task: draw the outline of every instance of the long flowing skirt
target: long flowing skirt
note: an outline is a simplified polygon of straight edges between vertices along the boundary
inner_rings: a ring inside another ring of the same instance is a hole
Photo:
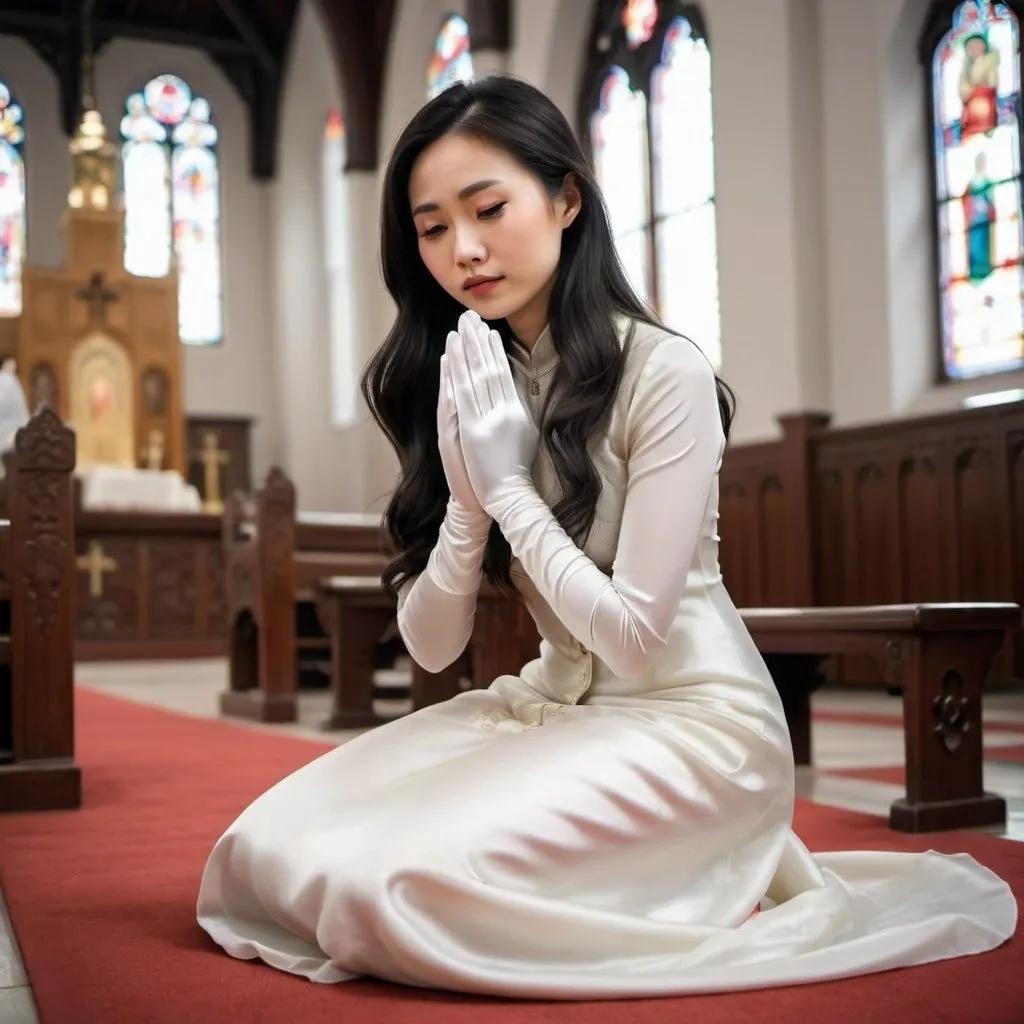
[[[1007,884],[967,856],[856,852],[811,856],[792,831],[793,762],[784,722],[717,698],[665,702],[618,700],[555,708],[524,725],[492,691],[473,691],[364,734],[291,774],[251,804],[218,841],[206,865],[198,901],[198,921],[227,952],[325,983],[366,975],[411,985],[508,996],[565,999],[626,997],[729,990],[816,981],[977,953],[997,947],[1014,932],[1017,908]]]

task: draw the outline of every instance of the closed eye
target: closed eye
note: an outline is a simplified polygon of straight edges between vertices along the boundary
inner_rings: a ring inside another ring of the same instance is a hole
[[[445,230],[444,225],[435,225],[425,230],[422,237],[427,238],[434,238],[436,237]]]
[[[480,219],[491,219],[500,215],[507,203],[507,201],[502,201],[481,211],[479,214]]]

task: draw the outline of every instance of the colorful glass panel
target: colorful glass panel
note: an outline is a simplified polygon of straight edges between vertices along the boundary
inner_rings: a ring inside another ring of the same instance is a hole
[[[935,147],[943,353],[945,374],[956,379],[1024,367],[1024,267],[1022,263],[1021,118],[1020,47],[1018,20],[1005,4],[984,0],[967,0],[954,11],[951,28],[937,46],[932,62],[934,143]]]
[[[635,49],[647,42],[652,38],[658,18],[659,12],[657,0],[627,0],[622,9],[622,22],[625,32],[628,49]]]
[[[170,272],[172,245],[178,276],[180,338],[185,344],[204,345],[219,342],[223,335],[223,307],[220,241],[218,134],[208,101],[193,94],[185,80],[168,74],[155,77],[140,91],[129,96],[121,125],[125,212],[125,265],[129,272],[141,276],[161,277]]]
[[[655,246],[660,314],[668,325],[693,339],[717,368],[721,359],[720,317],[714,179],[714,147],[710,53],[706,41],[695,36],[690,21],[678,16],[670,23],[663,41],[662,60],[652,73],[651,103],[654,176]]]
[[[25,250],[25,169],[23,155],[24,131],[22,107],[13,100],[7,87],[0,82],[0,317],[19,316],[22,310],[22,267]]]
[[[428,81],[428,98],[433,98],[458,81],[470,81],[473,77],[473,67],[468,23],[461,15],[451,14],[445,21],[435,40],[434,50],[428,65],[427,77]]]
[[[621,262],[636,292],[646,301],[650,299],[649,220],[649,195],[647,101],[642,91],[632,89],[627,73],[620,67],[611,67],[603,82],[597,111],[591,119],[591,136],[596,174],[608,208],[612,230]]]

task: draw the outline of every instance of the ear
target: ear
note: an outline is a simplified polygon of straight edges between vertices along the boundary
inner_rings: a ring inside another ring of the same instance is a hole
[[[568,228],[578,215],[582,207],[582,197],[575,174],[569,172],[563,180],[562,199],[565,206],[561,216],[563,229]]]

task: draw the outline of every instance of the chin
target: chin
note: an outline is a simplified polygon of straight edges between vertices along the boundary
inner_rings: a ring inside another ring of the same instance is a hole
[[[484,321],[496,321],[504,319],[515,314],[523,306],[523,302],[503,296],[483,297],[475,297],[467,295],[461,301],[468,308],[479,314]]]

